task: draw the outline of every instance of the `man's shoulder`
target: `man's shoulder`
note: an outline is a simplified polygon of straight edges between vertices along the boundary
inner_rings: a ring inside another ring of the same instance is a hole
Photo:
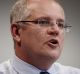
[[[58,71],[59,71],[63,74],[63,73],[68,74],[80,74],[80,69],[78,68],[77,68],[70,66],[66,66],[59,63],[55,63],[54,65]]]
[[[9,68],[10,62],[9,60],[7,61],[6,61],[0,64],[0,74],[4,74]]]

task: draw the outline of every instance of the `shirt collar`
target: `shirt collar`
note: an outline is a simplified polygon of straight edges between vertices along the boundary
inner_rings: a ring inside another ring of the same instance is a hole
[[[27,63],[20,59],[16,56],[13,56],[15,57],[11,60],[11,64],[13,68],[17,73],[22,74],[27,74],[25,73],[30,74],[38,74],[42,71],[40,70],[34,66]],[[54,71],[55,73],[54,63],[47,71],[51,74],[55,74]]]

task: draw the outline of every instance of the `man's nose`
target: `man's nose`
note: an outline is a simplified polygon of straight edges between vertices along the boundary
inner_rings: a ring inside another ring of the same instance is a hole
[[[48,28],[48,33],[49,35],[58,36],[60,31],[60,30],[57,24],[54,25]]]

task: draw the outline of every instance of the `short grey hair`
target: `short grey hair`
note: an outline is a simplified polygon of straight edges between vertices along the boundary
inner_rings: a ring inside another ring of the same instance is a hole
[[[27,12],[27,2],[26,1],[28,0],[18,0],[12,8],[10,16],[10,20],[11,24],[21,20],[23,19],[25,8]]]
[[[17,21],[21,21],[27,18],[31,13],[34,8],[37,7],[38,4],[40,0],[17,0],[17,1],[12,8],[10,14],[10,23],[13,24],[17,22]],[[53,0],[51,1],[55,1],[57,0]]]
[[[18,21],[22,21],[23,20],[29,16],[32,10],[37,4],[34,4],[38,1],[39,1],[41,0],[18,0],[14,5],[11,10],[10,13],[10,23],[12,24]],[[29,1],[33,1],[32,2],[31,5]]]

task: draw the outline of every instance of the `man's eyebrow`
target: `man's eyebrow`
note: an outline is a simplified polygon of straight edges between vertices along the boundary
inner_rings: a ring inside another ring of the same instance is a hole
[[[51,20],[51,18],[47,16],[42,16],[37,18],[34,20],[42,19]]]
[[[65,20],[60,18],[59,20],[58,18],[58,22],[65,22]]]

